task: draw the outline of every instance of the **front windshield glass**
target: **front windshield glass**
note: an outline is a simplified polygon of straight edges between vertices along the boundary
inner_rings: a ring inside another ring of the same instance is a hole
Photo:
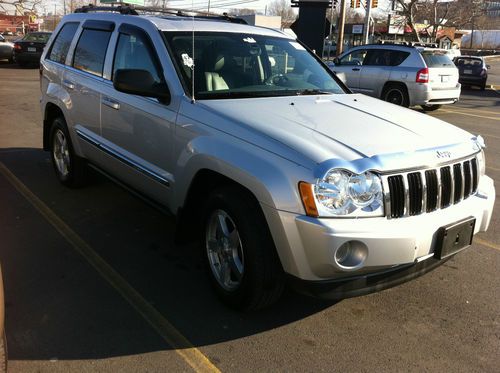
[[[215,32],[196,32],[194,37],[195,51],[193,56],[192,32],[165,32],[168,43],[181,72],[186,88],[191,91],[193,75],[194,81],[195,98],[201,99],[263,97],[315,94],[345,93],[332,75],[300,44],[292,40],[268,36]]]

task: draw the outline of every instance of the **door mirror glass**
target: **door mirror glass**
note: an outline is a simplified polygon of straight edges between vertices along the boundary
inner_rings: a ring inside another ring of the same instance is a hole
[[[136,69],[120,69],[115,71],[113,85],[116,90],[122,92],[147,97],[151,97],[159,99],[163,103],[168,103],[170,100],[170,94],[167,85],[164,83],[157,83],[149,71]]]

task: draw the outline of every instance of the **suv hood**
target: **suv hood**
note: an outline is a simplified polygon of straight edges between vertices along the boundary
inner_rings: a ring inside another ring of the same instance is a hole
[[[202,105],[221,116],[225,117],[233,123],[233,130],[226,128],[234,135],[241,138],[234,126],[235,122],[249,127],[303,154],[316,163],[320,163],[333,158],[339,158],[349,161],[357,159],[392,153],[406,153],[425,149],[440,148],[447,145],[467,142],[472,138],[471,134],[452,125],[427,115],[360,94],[343,94],[341,95],[329,95],[217,100],[204,100]],[[245,138],[251,143],[256,139]]]

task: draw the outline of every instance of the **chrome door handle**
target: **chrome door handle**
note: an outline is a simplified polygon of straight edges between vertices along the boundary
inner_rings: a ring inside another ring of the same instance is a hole
[[[73,90],[75,88],[75,84],[72,82],[68,80],[63,80],[63,82],[62,82],[65,87],[71,90]]]
[[[120,103],[109,98],[105,97],[101,99],[101,102],[102,104],[116,110],[119,110],[120,108]]]

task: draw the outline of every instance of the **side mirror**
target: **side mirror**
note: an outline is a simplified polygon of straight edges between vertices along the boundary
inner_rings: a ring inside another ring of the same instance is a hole
[[[149,71],[136,69],[120,69],[115,72],[115,75],[113,81],[113,85],[116,90],[122,92],[147,97],[157,98],[161,103],[169,104],[171,96],[166,83],[157,83]]]
[[[337,66],[341,64],[339,58],[337,57],[335,57],[333,61],[336,66],[337,64]]]
[[[486,69],[491,69],[491,65],[486,65]]]

